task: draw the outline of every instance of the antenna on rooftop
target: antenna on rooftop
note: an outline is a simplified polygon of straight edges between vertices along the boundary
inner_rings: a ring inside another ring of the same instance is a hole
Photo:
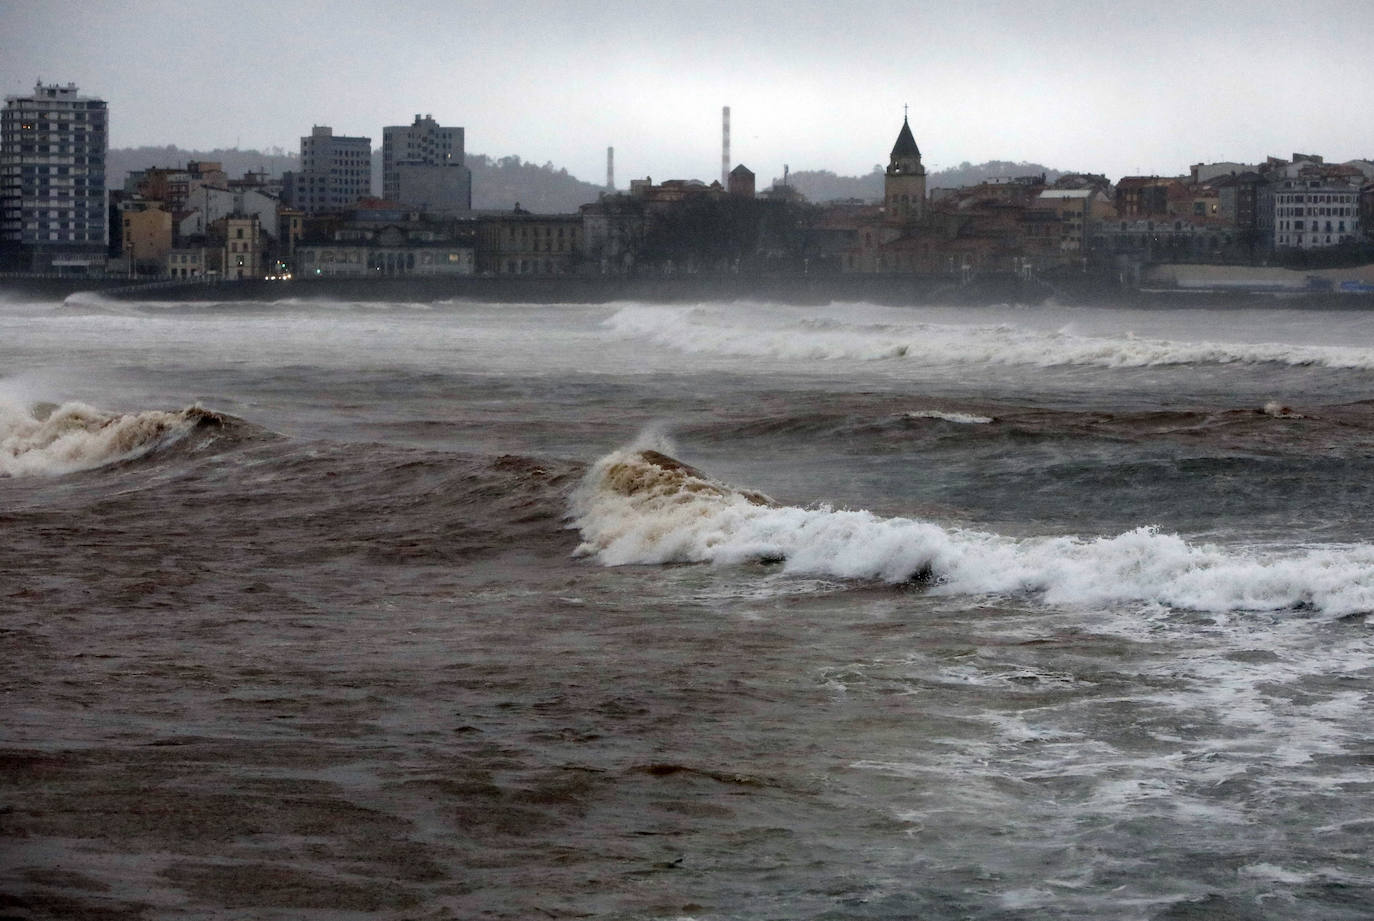
[[[612,192],[615,190],[614,177],[614,147],[610,145],[607,149],[607,159],[606,190]]]

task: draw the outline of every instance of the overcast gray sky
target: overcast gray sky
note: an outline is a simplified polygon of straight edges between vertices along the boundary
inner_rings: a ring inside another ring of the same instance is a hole
[[[466,128],[468,152],[552,162],[591,182],[604,180],[606,147],[615,146],[617,185],[635,177],[712,179],[720,174],[720,107],[732,106],[732,161],[746,163],[765,182],[790,167],[859,174],[885,162],[906,105],[928,169],[999,158],[1108,174],[1181,173],[1194,161],[1258,160],[1303,150],[1337,160],[1374,156],[1374,0],[1112,3],[1073,0],[856,3],[688,0],[679,3],[395,0],[387,3],[300,1],[0,0],[0,87],[5,95],[28,93],[36,80],[76,84],[110,103],[112,147],[173,144],[188,148],[297,148],[314,123],[381,141],[381,126],[409,123],[416,112]]]

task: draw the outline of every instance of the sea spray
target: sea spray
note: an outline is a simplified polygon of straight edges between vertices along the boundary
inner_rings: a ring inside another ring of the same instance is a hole
[[[0,476],[58,475],[94,468],[144,455],[184,436],[212,415],[196,407],[177,412],[149,411],[122,414],[104,412],[81,403],[41,404],[28,408],[0,400]]]

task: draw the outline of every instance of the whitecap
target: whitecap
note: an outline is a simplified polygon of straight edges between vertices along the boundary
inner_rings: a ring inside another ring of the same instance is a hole
[[[0,399],[0,476],[52,476],[90,469],[142,456],[182,437],[194,429],[205,412],[194,408],[178,412],[148,411],[133,413],[108,413],[75,401],[60,405],[38,404],[27,408]]]
[[[886,323],[844,322],[774,305],[767,311],[704,305],[689,306],[624,305],[603,323],[614,336],[649,343],[683,353],[814,361],[918,361],[924,365],[1023,365],[1039,367],[1076,366],[1127,368],[1206,364],[1272,364],[1374,370],[1374,348],[1270,342],[1181,341],[1140,336],[1130,332],[1101,336],[1079,335],[1071,324],[1057,330],[1039,330],[1011,323],[969,324],[911,321]]]
[[[1307,610],[1339,616],[1374,611],[1374,546],[1365,544],[1320,546],[1283,550],[1196,545],[1147,525],[1105,537],[1052,536],[1017,538],[908,518],[885,518],[863,511],[782,506],[757,492],[732,487],[658,452],[627,449],[609,454],[591,468],[572,502],[572,520],[584,539],[576,552],[608,565],[686,563],[737,564],[754,561],[778,563],[786,573],[888,582],[919,581],[933,594],[1031,594],[1052,605],[1070,607],[1141,605],[1209,612]]]
[[[955,412],[947,412],[935,410],[920,410],[903,413],[904,417],[908,419],[929,419],[959,424],[989,424],[993,422],[993,418],[971,414]]]

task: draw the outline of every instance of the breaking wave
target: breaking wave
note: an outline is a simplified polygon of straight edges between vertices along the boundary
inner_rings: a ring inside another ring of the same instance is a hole
[[[946,594],[1031,594],[1052,605],[1156,604],[1181,609],[1210,612],[1308,609],[1338,616],[1374,611],[1374,545],[1338,545],[1281,553],[1198,546],[1146,526],[1106,538],[1051,537],[1020,539],[904,518],[882,518],[867,512],[780,506],[758,492],[734,488],[659,452],[630,448],[611,453],[592,466],[572,500],[573,522],[583,537],[576,553],[607,565],[710,562],[718,564],[779,563],[786,572],[838,578],[923,583],[931,592]]]
[[[782,308],[763,313],[738,308],[631,305],[623,307],[604,322],[612,334],[691,354],[713,354],[786,360],[869,361],[915,359],[927,364],[972,364],[1052,366],[1071,365],[1113,368],[1207,364],[1272,364],[1367,370],[1374,369],[1374,349],[1336,346],[1265,343],[1192,342],[1131,336],[1099,337],[1080,335],[1067,328],[1051,331],[1029,329],[1010,323],[974,325],[921,322],[850,323],[822,317],[807,317]]]
[[[153,411],[120,414],[105,412],[74,401],[63,405],[41,404],[28,409],[0,400],[0,477],[58,475],[96,468],[141,457],[179,441],[199,427],[224,424],[223,418],[197,406],[177,412]]]

